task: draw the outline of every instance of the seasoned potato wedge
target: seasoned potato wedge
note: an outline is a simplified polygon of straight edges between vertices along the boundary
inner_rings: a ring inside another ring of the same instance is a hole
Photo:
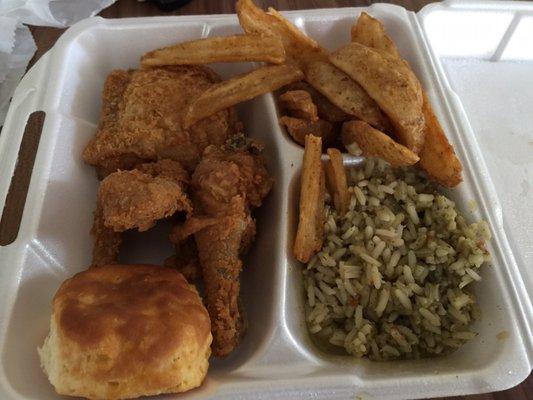
[[[294,244],[293,252],[296,259],[301,262],[305,263],[322,247],[323,237],[325,189],[325,176],[321,160],[322,148],[322,142],[321,138],[311,135],[307,135],[305,141],[305,148],[302,168],[299,207],[299,218],[297,232]]]
[[[257,7],[252,0],[238,0],[236,4],[236,9],[240,25],[247,34],[272,35],[279,37],[283,44],[288,59],[297,65],[301,68],[308,63],[315,60],[327,60],[327,52],[315,41],[303,33],[277,11],[271,8],[269,9],[268,13]]]
[[[285,51],[281,41],[277,36],[254,35],[236,35],[224,37],[215,37],[196,40],[181,43],[149,52],[142,56],[141,61],[142,67],[151,67],[169,65],[191,65],[224,62],[263,61],[269,63],[280,64],[285,62]]]
[[[378,157],[388,162],[395,167],[412,165],[419,161],[419,157],[407,148],[396,142],[384,133],[374,128],[362,121],[348,121],[343,124],[342,133],[342,138],[343,144],[347,147],[355,142],[365,156]]]
[[[214,85],[194,99],[190,104],[184,117],[183,124],[184,128],[188,128],[196,122],[208,116],[244,101],[251,99],[265,93],[276,90],[290,83],[303,79],[303,75],[302,71],[292,65],[282,64],[283,65],[266,66],[232,78]]]
[[[344,166],[341,152],[335,148],[328,148],[327,152],[329,159],[325,167],[327,179],[328,187],[334,203],[335,207],[339,214],[344,215],[348,210],[350,199],[350,195],[348,191],[348,187],[346,173]]]
[[[351,30],[351,40],[371,48],[381,50],[396,58],[401,58],[395,44],[386,33],[382,23],[365,12],[362,12],[353,26]]]
[[[420,159],[419,166],[427,172],[429,176],[441,184],[450,187],[457,186],[462,180],[462,166],[447,138],[434,112],[426,92],[422,88],[423,104],[422,108],[425,122],[425,133],[424,144],[419,154]],[[386,33],[382,23],[374,18],[363,12],[359,17],[351,32],[352,41],[377,49],[393,57],[400,59],[399,53],[394,43]],[[403,63],[408,67],[407,62]]]
[[[343,72],[330,63],[321,61],[316,61],[308,65],[304,71],[307,81],[333,103],[343,111],[360,119],[381,130],[387,131],[391,129],[390,122],[380,109],[378,105],[367,93],[362,87]]]
[[[327,121],[319,119],[316,121],[312,121],[304,119],[285,116],[280,118],[281,124],[285,126],[287,131],[294,141],[303,146],[305,143],[305,138],[308,134],[323,138],[323,143],[327,145],[333,141],[333,125]]]
[[[453,149],[446,137],[442,128],[435,115],[427,97],[426,93],[424,93],[424,103],[423,107],[426,124],[426,136],[424,146],[419,154],[420,158],[419,166],[427,172],[430,177],[444,186],[451,187],[458,185],[462,180],[461,174],[462,172],[462,166]]]
[[[422,96],[420,86],[416,84],[416,78],[406,66],[403,61],[381,53],[358,43],[353,42],[334,53],[330,56],[331,62],[360,84],[388,116],[396,129],[395,132],[403,144],[412,151],[416,153],[421,150],[424,140],[425,127],[422,106]]]
[[[318,121],[318,110],[316,104],[314,103],[310,93],[305,90],[290,90],[278,96],[278,101],[281,108],[289,112],[290,115],[299,118],[305,119],[311,121]]]

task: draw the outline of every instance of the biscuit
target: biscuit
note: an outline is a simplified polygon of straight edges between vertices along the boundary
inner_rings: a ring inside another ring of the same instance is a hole
[[[123,399],[149,395],[183,392],[201,385],[207,371],[212,339],[209,316],[195,288],[189,284],[181,274],[173,269],[147,265],[111,265],[92,269],[79,273],[62,284],[54,298],[50,332],[39,352],[43,368],[58,394],[86,397],[92,399]]]

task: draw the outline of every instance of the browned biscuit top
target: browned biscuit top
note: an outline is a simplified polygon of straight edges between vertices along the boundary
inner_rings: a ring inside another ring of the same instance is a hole
[[[195,289],[189,285],[181,274],[174,270],[157,266],[143,265],[113,265],[86,270],[63,282],[54,299],[54,316],[61,336],[80,349],[97,354],[102,367],[92,372],[117,378],[125,376],[140,368],[155,368],[162,363],[172,362],[171,358],[176,348],[183,346],[203,347],[210,334],[210,322],[209,317]]]

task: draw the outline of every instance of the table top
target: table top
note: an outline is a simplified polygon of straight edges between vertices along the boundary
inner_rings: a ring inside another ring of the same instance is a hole
[[[15,183],[10,189],[0,224],[0,245],[10,243],[17,235],[19,221],[21,217],[36,150],[38,146],[40,132],[44,119],[43,115],[35,115],[28,123],[19,155],[19,165],[13,179]],[[153,3],[148,1],[140,2],[136,0],[119,0],[114,4],[98,14],[106,18],[114,18],[165,15],[183,15],[235,13],[234,0],[194,0],[188,4],[174,11],[162,11]],[[279,10],[295,10],[300,9],[357,6],[368,6],[375,1],[345,0],[256,0],[256,3],[264,8],[271,6]],[[448,398],[448,400],[533,400],[533,373],[521,384],[514,388],[501,392],[469,396],[461,396]],[[37,46],[37,51],[30,63],[29,68],[45,53],[50,49],[61,35],[65,29],[41,27],[30,27]],[[397,0],[388,2],[402,6],[413,11],[418,11],[424,6],[432,2],[428,0]]]

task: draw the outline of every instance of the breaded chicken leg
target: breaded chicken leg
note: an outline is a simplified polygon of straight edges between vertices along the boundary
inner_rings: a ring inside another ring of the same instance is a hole
[[[245,209],[244,199],[240,196],[234,196],[224,216],[218,217],[217,223],[200,230],[195,234],[206,297],[206,303],[212,322],[212,330],[214,339],[212,347],[213,353],[219,357],[228,355],[239,344],[242,334],[242,319],[238,306],[238,299],[240,291],[240,274],[242,270],[242,262],[240,258],[240,248],[247,225],[251,223],[251,218]]]
[[[195,210],[194,216],[188,219],[184,225],[176,227],[170,238],[176,243],[194,233],[198,251],[206,295],[206,301],[212,324],[213,342],[212,348],[213,354],[220,357],[227,356],[239,344],[243,329],[243,321],[239,308],[240,276],[242,269],[242,262],[240,257],[253,240],[255,233],[255,222],[250,214],[250,208],[260,206],[263,199],[271,189],[272,181],[260,157],[251,153],[246,147],[232,146],[223,148],[211,146],[205,150],[202,158],[193,175],[191,184]]]

